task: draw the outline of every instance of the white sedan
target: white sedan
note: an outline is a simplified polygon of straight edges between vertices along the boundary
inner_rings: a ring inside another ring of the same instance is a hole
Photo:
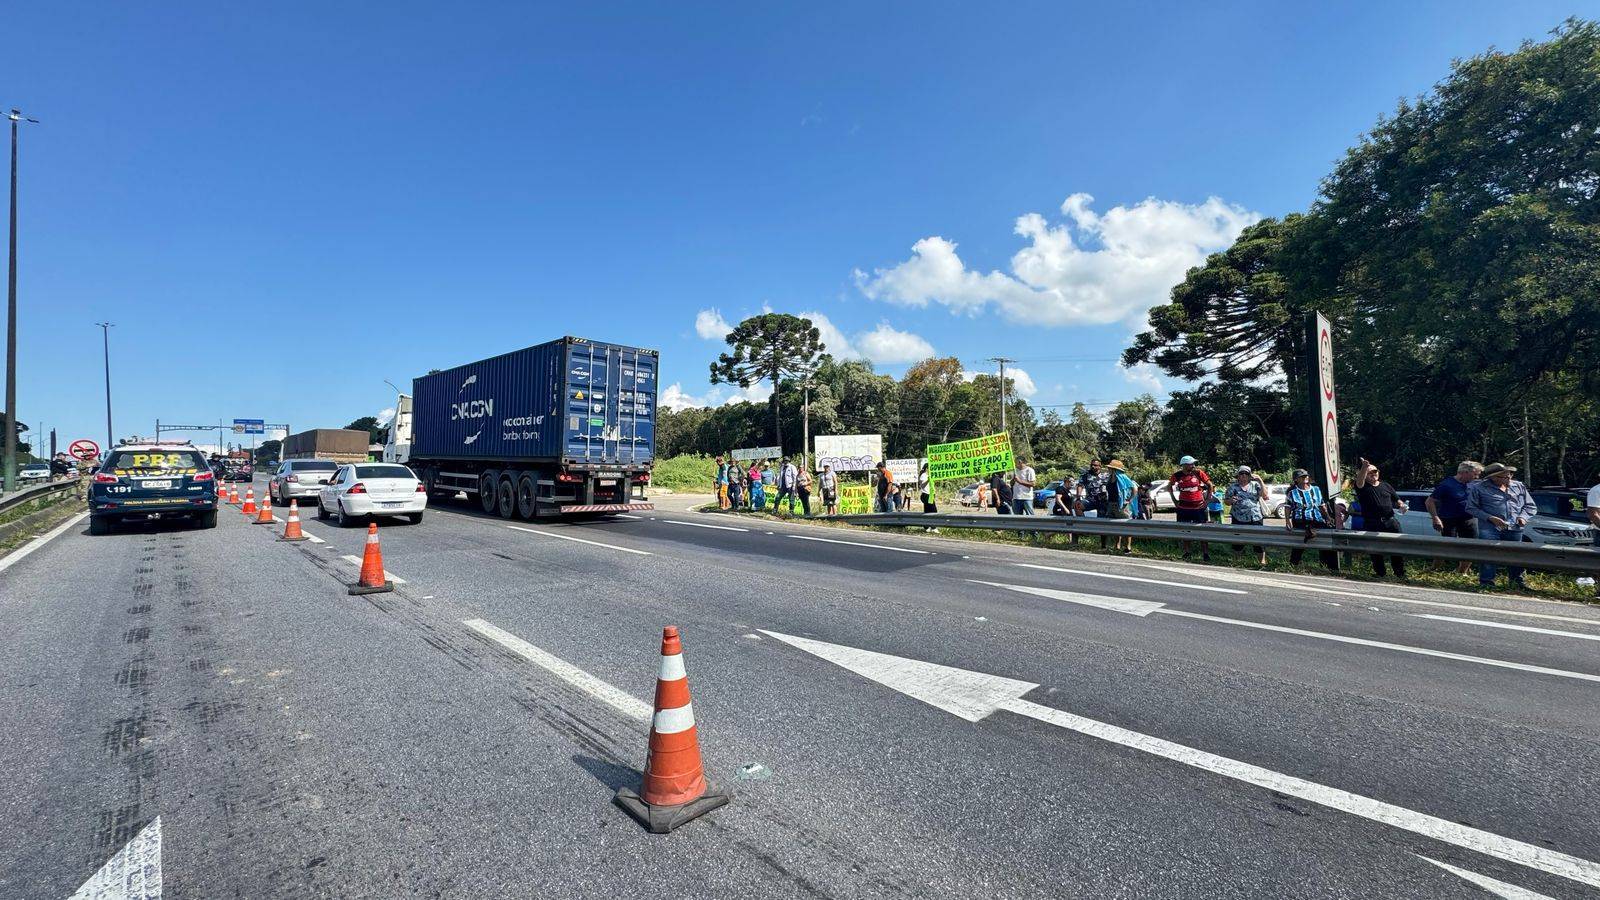
[[[426,490],[408,467],[392,463],[359,463],[342,465],[318,494],[318,519],[333,517],[341,527],[363,518],[375,516],[405,516],[414,524],[421,523],[427,500]]]

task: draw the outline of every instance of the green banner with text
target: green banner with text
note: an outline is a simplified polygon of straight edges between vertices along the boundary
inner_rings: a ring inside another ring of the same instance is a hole
[[[928,446],[926,450],[930,482],[981,478],[997,471],[1009,471],[1016,467],[1009,432],[1001,432],[973,439]]]

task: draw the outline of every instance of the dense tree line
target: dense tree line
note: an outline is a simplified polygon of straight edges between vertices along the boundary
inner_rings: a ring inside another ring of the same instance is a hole
[[[1311,210],[1255,224],[1173,290],[1170,303],[1151,309],[1150,326],[1124,354],[1125,364],[1153,362],[1172,376],[1204,382],[1168,412],[1169,428],[1195,428],[1194,442],[1242,441],[1257,458],[1283,460],[1304,455],[1307,436],[1285,425],[1309,420],[1305,321],[1316,310],[1335,323],[1344,455],[1377,459],[1397,481],[1432,481],[1463,457],[1504,460],[1533,471],[1536,482],[1591,483],[1600,467],[1600,175],[1600,27],[1572,19],[1544,42],[1458,61],[1445,81],[1378,123],[1326,178]],[[1188,403],[1204,403],[1210,415],[1188,415]]]

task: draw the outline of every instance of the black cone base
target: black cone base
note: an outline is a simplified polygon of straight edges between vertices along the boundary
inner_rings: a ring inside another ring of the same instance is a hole
[[[684,804],[672,806],[656,806],[645,803],[634,790],[622,788],[617,791],[613,801],[651,833],[664,834],[704,814],[727,804],[730,800],[729,795],[708,787],[707,792],[699,798]]]

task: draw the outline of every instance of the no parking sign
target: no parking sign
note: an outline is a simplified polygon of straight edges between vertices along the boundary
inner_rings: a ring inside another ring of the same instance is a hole
[[[94,441],[87,439],[79,439],[73,441],[68,448],[69,455],[83,462],[87,462],[99,456],[100,448]]]

